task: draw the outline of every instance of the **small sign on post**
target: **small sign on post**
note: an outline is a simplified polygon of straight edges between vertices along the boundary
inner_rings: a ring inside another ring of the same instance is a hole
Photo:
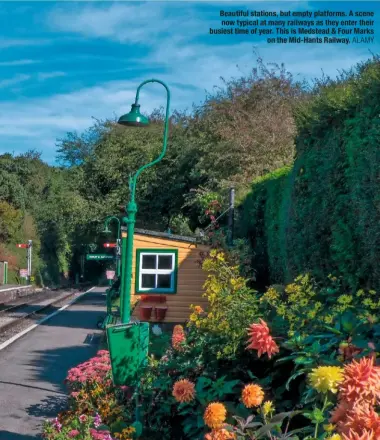
[[[115,271],[109,270],[107,270],[106,273],[107,280],[113,280],[115,276]]]
[[[28,269],[20,269],[20,277],[27,278],[28,276]]]

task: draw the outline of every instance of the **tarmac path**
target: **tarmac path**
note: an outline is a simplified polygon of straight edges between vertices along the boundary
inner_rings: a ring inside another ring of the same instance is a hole
[[[24,440],[41,439],[41,425],[45,419],[55,417],[64,406],[66,402],[66,392],[63,382],[69,369],[90,358],[96,353],[102,332],[96,326],[98,316],[105,314],[105,288],[96,288],[82,297],[75,303],[0,351],[0,440]]]

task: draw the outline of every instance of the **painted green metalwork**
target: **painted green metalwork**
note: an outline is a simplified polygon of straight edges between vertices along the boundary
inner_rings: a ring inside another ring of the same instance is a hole
[[[166,152],[168,134],[169,122],[170,91],[167,85],[162,81],[155,79],[151,79],[143,82],[138,86],[134,105],[129,114],[121,116],[118,122],[122,125],[142,126],[147,125],[147,119],[141,119],[141,115],[139,111],[139,96],[141,88],[147,83],[156,82],[164,86],[167,93],[167,100],[162,150],[159,156],[151,162],[140,167],[130,180],[130,200],[126,209],[127,217],[123,219],[127,226],[127,238],[126,251],[123,255],[122,268],[122,286],[121,294],[122,300],[122,306],[121,313],[122,323],[127,323],[130,319],[130,305],[131,295],[132,273],[133,245],[135,220],[137,211],[137,205],[135,201],[135,196],[137,180],[139,176],[143,171],[159,162],[164,156]]]
[[[134,323],[125,323],[107,327],[107,336],[110,352],[113,382],[116,385],[123,385],[134,386],[138,384],[140,375],[143,368],[147,366],[148,360],[149,334],[149,324],[144,322],[136,322]]]
[[[118,122],[122,125],[145,126],[150,122],[145,116],[141,115],[138,101],[141,88],[148,83],[155,82],[161,84],[166,89],[167,99],[162,151],[159,156],[151,162],[141,167],[137,171],[130,179],[130,199],[126,207],[126,216],[122,220],[127,227],[127,231],[122,231],[121,293],[121,324],[110,326],[106,328],[114,385],[120,385],[139,386],[140,377],[143,367],[147,365],[148,359],[149,335],[149,323],[143,322],[130,322],[131,314],[131,295],[134,228],[137,210],[137,205],[135,201],[135,196],[137,180],[141,172],[159,162],[164,156],[166,152],[169,122],[170,90],[164,82],[156,79],[151,79],[141,83],[137,88],[135,101],[129,114],[121,116]],[[136,423],[140,424],[141,415],[136,405]]]
[[[176,294],[177,292],[178,265],[178,249],[154,249],[151,248],[147,249],[136,249],[136,266],[135,289],[135,293],[146,294]],[[141,290],[139,285],[140,263],[140,257],[141,253],[162,254],[168,253],[170,254],[174,254],[174,260],[173,281],[174,289],[162,290],[163,289],[158,290],[154,289],[148,290]]]
[[[110,216],[105,219],[105,225],[104,223],[105,228],[104,233],[108,233],[112,232],[108,229],[109,223],[110,223],[114,220],[116,220],[118,225],[117,230],[117,238],[118,248],[120,245],[120,241],[121,223],[119,218],[115,216]],[[117,255],[116,271],[117,277],[120,277],[121,271],[121,255]]]

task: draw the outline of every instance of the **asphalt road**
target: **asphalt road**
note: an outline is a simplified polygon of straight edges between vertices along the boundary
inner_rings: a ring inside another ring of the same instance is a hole
[[[105,314],[105,288],[98,288],[84,295],[79,301],[22,337],[0,352],[0,440],[29,440],[41,438],[41,424],[45,419],[55,417],[58,412],[63,409],[66,401],[66,394],[63,382],[69,369],[93,356],[97,351],[101,333],[96,327],[97,317]]]

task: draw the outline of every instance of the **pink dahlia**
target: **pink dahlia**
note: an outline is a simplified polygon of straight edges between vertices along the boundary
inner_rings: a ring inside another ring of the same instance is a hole
[[[279,352],[279,348],[278,346],[270,334],[270,331],[266,323],[261,318],[259,324],[251,324],[248,330],[248,334],[249,338],[247,349],[253,349],[258,351],[258,357],[265,353],[268,355],[269,359],[275,354]]]

